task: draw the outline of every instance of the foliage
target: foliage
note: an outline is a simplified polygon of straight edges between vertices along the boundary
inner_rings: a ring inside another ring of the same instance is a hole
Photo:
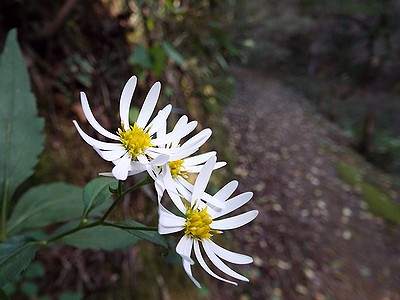
[[[16,30],[9,34],[1,59],[0,72],[0,88],[3,95],[1,99],[2,111],[0,129],[2,148],[0,159],[2,168],[1,177],[1,195],[2,199],[0,259],[0,287],[13,280],[28,266],[39,248],[52,243],[59,242],[82,248],[113,250],[133,245],[143,239],[167,247],[166,242],[154,229],[134,221],[118,222],[109,222],[105,220],[113,209],[123,198],[127,191],[123,191],[121,184],[117,187],[115,178],[100,178],[92,180],[84,188],[60,182],[39,185],[24,192],[20,198],[13,197],[17,189],[33,172],[33,168],[37,162],[37,157],[43,149],[43,120],[37,116],[35,98],[30,91],[29,78],[16,38]],[[36,297],[38,288],[27,280],[21,287],[22,292],[29,297]],[[149,182],[146,178],[142,182],[130,188],[130,192]],[[32,231],[42,231],[42,234],[32,234]],[[48,234],[48,228],[52,228],[53,232]],[[15,203],[10,203],[11,198]],[[112,197],[113,192],[116,196]]]

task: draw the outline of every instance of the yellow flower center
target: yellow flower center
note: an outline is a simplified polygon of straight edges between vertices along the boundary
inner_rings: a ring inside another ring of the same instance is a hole
[[[142,154],[147,147],[152,146],[151,142],[151,138],[149,134],[142,129],[143,128],[138,127],[136,123],[128,129],[129,130],[118,129],[118,134],[123,145],[134,158]],[[122,127],[123,129],[123,124]]]
[[[183,167],[184,160],[178,160],[174,161],[168,162],[169,167],[172,178],[177,178],[179,175],[185,178],[188,178],[187,172],[185,170],[184,165]]]
[[[213,236],[214,233],[220,233],[219,231],[210,229],[210,224],[212,223],[212,219],[208,212],[206,207],[202,210],[193,207],[187,209],[186,216],[185,215],[186,221],[184,227],[184,234],[192,238],[203,239],[207,239]]]

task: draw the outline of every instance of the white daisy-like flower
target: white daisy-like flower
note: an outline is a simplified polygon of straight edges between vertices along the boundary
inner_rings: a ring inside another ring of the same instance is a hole
[[[183,235],[176,247],[177,253],[181,256],[184,269],[187,274],[197,287],[201,287],[199,283],[192,274],[191,267],[195,262],[191,257],[192,249],[198,262],[204,270],[212,276],[222,281],[237,285],[237,283],[222,277],[215,273],[207,264],[203,256],[201,247],[209,260],[222,272],[236,279],[244,281],[249,281],[248,279],[230,268],[224,261],[236,264],[248,264],[253,262],[253,259],[249,256],[237,253],[224,249],[211,240],[214,235],[223,233],[223,231],[238,228],[250,222],[257,217],[258,211],[254,210],[220,220],[220,218],[240,207],[249,201],[252,197],[253,193],[247,192],[228,199],[236,189],[238,185],[238,181],[232,181],[226,185],[213,196],[214,197],[225,204],[224,208],[219,210],[215,209],[214,207],[199,200],[203,195],[216,161],[216,156],[209,158],[200,172],[196,180],[191,197],[186,198],[184,205],[178,207],[183,216],[176,215],[167,209],[160,203],[159,208],[159,221],[158,230],[160,234],[169,234],[183,231]]]
[[[176,206],[180,206],[183,210],[183,204],[181,200],[181,196],[185,197],[188,193],[192,191],[193,187],[187,180],[190,174],[196,174],[200,172],[203,167],[205,162],[212,156],[216,156],[216,152],[213,151],[193,156],[190,156],[198,151],[201,146],[206,142],[213,132],[208,128],[201,131],[181,145],[180,146],[181,139],[178,139],[163,146],[168,149],[170,154],[168,163],[162,166],[162,168],[150,166],[153,172],[149,171],[155,181],[155,185],[160,202],[165,189]],[[218,208],[222,208],[225,205],[209,195],[205,195],[206,199],[212,204]],[[188,120],[187,116],[182,116],[177,122],[175,127],[180,126],[184,126]],[[222,167],[226,165],[226,162],[217,162],[214,166],[214,170]],[[158,132],[161,137],[165,133],[165,129]]]
[[[161,85],[158,81],[152,86],[146,97],[137,119],[132,125],[129,121],[129,111],[132,98],[137,82],[136,76],[132,76],[125,85],[121,94],[119,111],[121,122],[121,128],[118,129],[116,134],[110,132],[100,125],[95,118],[91,110],[85,93],[81,92],[81,102],[84,113],[91,126],[99,133],[105,137],[115,141],[110,143],[97,140],[86,134],[74,119],[73,123],[81,136],[89,145],[91,145],[102,158],[108,161],[112,161],[115,165],[111,173],[102,173],[102,175],[111,175],[120,180],[125,180],[128,175],[137,174],[146,170],[147,165],[161,166],[168,161],[168,150],[161,146],[166,144],[170,141],[182,138],[194,130],[196,124],[192,123],[186,123],[186,126],[175,127],[172,131],[158,138],[157,131],[164,127],[172,108],[170,104],[166,106],[150,121],[160,94]]]

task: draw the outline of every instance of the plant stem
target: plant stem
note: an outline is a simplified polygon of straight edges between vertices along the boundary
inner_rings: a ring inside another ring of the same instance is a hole
[[[55,241],[60,239],[66,236],[85,229],[89,228],[103,225],[104,226],[108,226],[117,227],[122,229],[141,230],[153,231],[157,231],[156,227],[131,226],[118,225],[104,221],[110,214],[113,210],[123,199],[127,194],[135,190],[144,185],[151,183],[154,180],[148,175],[142,181],[136,184],[124,191],[123,192],[122,186],[123,188],[123,182],[121,181],[118,182],[118,196],[100,220],[93,222],[94,223],[85,224],[81,222],[78,226],[66,232],[60,234],[43,242],[43,243],[48,244]]]
[[[2,202],[1,218],[0,237],[0,242],[2,242],[6,240],[7,236],[7,222],[6,224],[7,216],[7,200],[8,184],[8,180],[6,180],[4,184],[4,192]]]
[[[153,180],[148,174],[142,181],[136,184],[124,191],[122,189],[122,183],[120,180],[118,183],[118,196],[116,199],[103,216],[100,220],[100,221],[104,221],[110,214],[113,210],[123,199],[127,194],[135,190],[144,185],[151,183]]]

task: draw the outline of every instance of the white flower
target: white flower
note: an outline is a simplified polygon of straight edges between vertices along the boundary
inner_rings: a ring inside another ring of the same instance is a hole
[[[208,128],[201,131],[181,145],[180,144],[181,138],[163,146],[169,150],[169,158],[168,163],[162,166],[162,168],[151,166],[149,172],[155,181],[155,185],[160,202],[164,192],[166,190],[176,206],[181,206],[183,209],[183,204],[181,200],[181,195],[183,197],[193,190],[193,187],[187,180],[190,174],[196,174],[200,172],[203,167],[205,162],[211,157],[216,155],[215,151],[208,152],[190,157],[193,153],[197,152],[202,145],[206,142],[213,132]],[[205,195],[207,200],[216,207],[222,208],[225,205],[219,201],[215,201],[215,199],[209,195]],[[188,119],[187,116],[182,116],[177,122],[175,127],[180,126],[187,123]],[[217,162],[214,166],[214,170],[222,167],[226,165],[226,162]],[[158,133],[159,137],[166,133],[161,130]]]
[[[211,262],[220,270],[226,274],[236,279],[244,281],[248,281],[248,279],[233,270],[223,262],[223,260],[237,264],[246,264],[250,263],[254,260],[249,256],[229,251],[219,246],[212,241],[212,235],[221,234],[223,230],[227,230],[240,227],[255,219],[258,214],[257,210],[250,211],[231,217],[220,219],[219,218],[231,212],[245,204],[251,199],[253,194],[250,192],[243,193],[232,198],[228,199],[236,189],[238,185],[237,181],[233,181],[224,186],[221,190],[216,193],[213,197],[224,203],[225,207],[219,210],[215,209],[214,207],[199,200],[203,195],[216,161],[216,157],[214,156],[208,160],[199,174],[190,197],[186,198],[187,202],[182,206],[177,206],[183,215],[182,217],[174,214],[168,210],[160,203],[159,208],[159,221],[158,230],[160,234],[169,234],[182,231],[184,234],[176,246],[177,253],[181,256],[184,269],[192,281],[200,288],[199,282],[193,276],[191,270],[191,265],[195,264],[191,256],[192,250],[194,250],[195,257],[203,269],[212,276],[220,280],[236,285],[236,282],[223,278],[210,269],[203,257],[201,246]]]
[[[81,102],[84,113],[91,126],[99,133],[105,137],[115,141],[111,143],[97,140],[86,134],[79,126],[75,120],[73,122],[82,138],[90,145],[91,145],[102,158],[108,161],[112,161],[115,165],[111,173],[104,173],[101,175],[111,175],[120,180],[125,180],[128,175],[138,174],[146,169],[147,165],[161,166],[168,161],[168,149],[159,146],[183,137],[190,133],[197,124],[187,122],[186,126],[179,126],[169,133],[165,134],[161,137],[157,136],[157,131],[164,127],[172,108],[171,104],[166,106],[149,122],[155,108],[160,93],[161,85],[158,81],[153,85],[147,95],[136,121],[132,125],[129,121],[129,110],[131,101],[137,82],[136,76],[132,76],[125,85],[122,92],[120,100],[120,110],[121,128],[118,129],[117,134],[111,133],[100,125],[95,118],[89,106],[85,93],[81,92]]]

